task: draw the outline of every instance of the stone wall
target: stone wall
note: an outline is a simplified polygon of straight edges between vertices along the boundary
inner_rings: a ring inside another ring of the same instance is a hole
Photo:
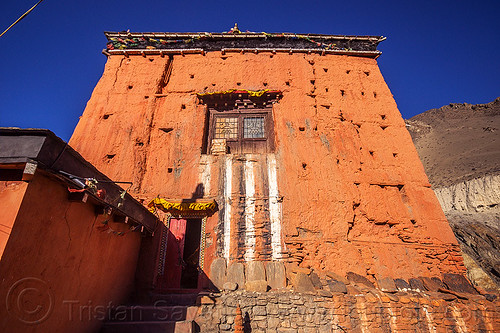
[[[375,290],[360,292],[351,291],[347,294],[331,293],[311,293],[307,294],[281,291],[267,293],[249,292],[231,292],[213,296],[213,304],[202,304],[196,321],[200,326],[202,332],[234,332],[237,305],[241,307],[245,331],[254,333],[269,332],[293,333],[360,332],[497,332],[500,328],[500,301],[490,302],[482,296],[472,296],[468,295],[467,299],[427,292],[399,292],[395,294],[388,294]],[[211,303],[208,299],[203,303]]]
[[[479,293],[464,276],[453,274],[444,274],[439,277],[413,277],[407,280],[400,278],[385,278],[371,281],[364,277],[353,272],[341,276],[331,272],[319,272],[280,262],[264,262],[255,261],[247,264],[233,263],[226,268],[224,259],[216,259],[211,266],[214,285],[222,292],[201,299],[201,307],[197,321],[203,332],[233,331],[237,306],[240,306],[248,331],[255,332],[343,332],[349,331],[376,332],[404,331],[413,328],[420,332],[465,332],[469,331],[492,332],[500,328],[500,304],[497,293]]]
[[[226,282],[224,292],[202,297],[196,321],[203,332],[234,332],[237,319],[237,306],[241,309],[245,332],[370,332],[403,332],[407,331],[430,332],[497,332],[500,328],[500,302],[497,294],[480,294],[461,276],[446,273],[442,280],[438,278],[412,278],[408,281],[401,279],[382,279],[374,284],[363,277],[352,272],[348,273],[346,278],[331,273],[321,278],[313,272],[301,269],[294,273],[287,273],[289,285],[285,288],[271,288],[265,283],[266,288],[256,291],[253,284],[246,283],[245,288],[250,290],[233,290],[238,286],[231,282]],[[257,270],[253,266],[250,270]]]

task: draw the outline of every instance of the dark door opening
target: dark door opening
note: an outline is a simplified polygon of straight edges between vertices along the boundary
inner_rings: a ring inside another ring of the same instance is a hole
[[[176,292],[185,289],[198,289],[199,265],[199,260],[202,220],[198,218],[191,219],[179,218],[170,218],[169,229],[164,229],[167,233],[167,245],[165,249],[159,251],[165,251],[164,255],[165,259],[163,269],[164,273],[158,277],[157,284],[157,291],[162,292]]]
[[[184,248],[183,255],[183,266],[181,276],[181,288],[186,289],[198,289],[199,263],[200,246],[201,234],[201,219],[188,219],[186,225]]]

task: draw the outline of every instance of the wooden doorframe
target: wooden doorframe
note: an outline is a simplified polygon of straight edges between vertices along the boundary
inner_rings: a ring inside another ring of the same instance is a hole
[[[204,264],[206,240],[206,234],[205,229],[208,216],[204,214],[188,214],[176,215],[168,214],[166,223],[164,225],[160,239],[160,245],[158,248],[158,252],[157,256],[158,260],[158,269],[156,279],[155,288],[157,292],[177,292],[181,293],[183,292],[198,291],[202,289],[202,282],[200,278],[204,268]],[[168,269],[167,265],[169,265],[167,258],[168,240],[171,233],[170,228],[172,218],[173,219],[182,219],[186,220],[186,228],[189,219],[201,219],[200,242],[200,246],[198,262],[198,284],[196,289],[184,289],[179,286],[179,288],[165,288],[162,280],[166,275]]]

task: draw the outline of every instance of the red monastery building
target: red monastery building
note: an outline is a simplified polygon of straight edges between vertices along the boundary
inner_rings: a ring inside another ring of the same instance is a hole
[[[413,328],[419,331],[493,331],[500,326],[495,295],[480,294],[468,283],[459,246],[436,198],[393,97],[377,65],[378,45],[385,37],[240,32],[236,26],[229,33],[151,33],[107,32],[106,67],[68,144],[111,179],[133,182],[127,192],[159,218],[155,226],[146,225],[136,259],[135,286],[128,289],[132,296],[124,318],[108,315],[101,332],[161,332],[179,331],[226,332],[234,331],[271,332],[320,332],[395,332]],[[158,309],[168,312],[172,305],[186,306],[181,318],[158,320]],[[197,306],[188,302],[197,299]],[[140,311],[141,319],[133,318]]]
[[[351,271],[370,278],[392,277],[439,276],[443,273],[465,273],[457,242],[434,194],[393,97],[380,72],[375,59],[380,55],[376,45],[385,38],[376,36],[339,36],[253,33],[220,34],[158,33],[106,33],[108,43],[106,68],[78,124],[70,142],[83,156],[112,178],[133,180],[132,194],[146,204],[156,198],[166,199],[169,203],[217,203],[218,211],[196,211],[196,217],[174,209],[169,223],[176,236],[185,237],[184,247],[192,241],[199,242],[201,256],[200,266],[209,277],[209,267],[216,258],[224,258],[227,264],[254,261],[281,261],[320,271],[328,270],[340,274]]]

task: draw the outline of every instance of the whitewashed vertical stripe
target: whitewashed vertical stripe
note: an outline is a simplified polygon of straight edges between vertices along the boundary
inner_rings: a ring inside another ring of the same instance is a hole
[[[396,332],[398,332],[397,319],[397,317],[392,310],[392,306],[390,304],[387,310],[390,316],[389,320],[389,324],[391,331]]]
[[[429,313],[428,308],[424,305],[422,308],[425,314],[429,333],[435,333],[436,331],[436,329],[433,324],[434,322],[433,316]]]
[[[203,184],[204,194],[205,197],[210,195],[211,185],[211,155],[205,154],[207,155],[202,155],[200,162],[199,169],[199,183]]]
[[[255,215],[255,186],[254,163],[246,159],[244,166],[245,186],[245,246],[246,250],[244,256],[246,261],[252,261],[255,257],[255,246],[256,242],[255,235],[255,227],[254,223]]]
[[[231,155],[226,155],[225,157],[224,192],[224,247],[223,252],[226,259],[229,263],[230,251],[231,229],[231,205],[232,183],[232,159]]]
[[[361,299],[363,298],[358,298],[356,302],[355,307],[359,315],[359,319],[361,323],[360,327],[362,333],[369,333],[370,331],[369,326],[370,328],[370,323],[367,316],[367,308],[365,302]]]
[[[456,326],[458,330],[459,333],[467,333],[468,331],[465,321],[461,314],[461,313],[457,307],[455,306],[451,306],[452,311],[452,315],[455,319],[457,324]]]
[[[281,246],[281,209],[279,201],[278,203],[279,196],[277,178],[277,165],[276,158],[274,154],[268,154],[268,171],[269,193],[269,212],[271,228],[271,238],[272,258],[273,260],[280,259],[282,251]]]

